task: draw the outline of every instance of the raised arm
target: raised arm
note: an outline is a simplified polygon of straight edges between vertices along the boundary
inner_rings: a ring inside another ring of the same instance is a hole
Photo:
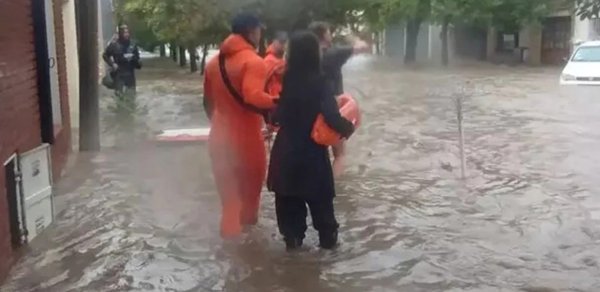
[[[340,68],[345,65],[354,53],[354,48],[349,46],[343,46],[339,47],[335,47],[330,49],[326,51],[323,57],[323,61],[330,62],[330,65],[336,68]]]

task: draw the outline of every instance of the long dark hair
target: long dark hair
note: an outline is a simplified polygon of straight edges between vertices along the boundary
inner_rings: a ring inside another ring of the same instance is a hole
[[[289,41],[289,47],[287,63],[287,70],[286,75],[301,76],[308,76],[320,74],[321,70],[321,55],[319,41],[316,35],[309,31],[299,31],[294,33],[293,33]]]

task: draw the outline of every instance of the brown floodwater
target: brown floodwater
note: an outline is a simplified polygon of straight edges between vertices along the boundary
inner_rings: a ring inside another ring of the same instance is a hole
[[[404,68],[394,61],[363,57],[352,60],[346,69],[346,88],[358,98],[364,115],[362,129],[350,140],[348,172],[337,183],[336,213],[341,225],[341,245],[336,251],[322,251],[315,247],[318,240],[314,231],[309,229],[306,249],[297,253],[287,254],[276,229],[272,195],[264,191],[260,222],[238,242],[223,242],[219,237],[218,226],[220,205],[211,177],[205,146],[199,145],[164,147],[145,143],[128,149],[112,149],[109,134],[103,139],[107,147],[101,153],[80,155],[56,189],[57,213],[54,225],[36,240],[26,250],[0,291],[345,291],[600,291],[600,88],[559,88],[557,68],[512,68],[468,63],[445,70],[437,68]],[[142,118],[150,129],[206,125],[200,102],[201,78],[172,68],[160,69],[154,63],[140,77],[139,102],[149,110]],[[461,180],[456,115],[455,96],[464,96],[466,178]]]

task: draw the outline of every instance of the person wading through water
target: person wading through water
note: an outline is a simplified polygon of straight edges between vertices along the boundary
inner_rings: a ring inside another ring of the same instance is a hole
[[[356,41],[354,46],[333,46],[333,39],[330,25],[325,22],[314,22],[310,24],[309,29],[318,37],[322,54],[322,68],[324,75],[336,96],[341,96],[344,92],[342,68],[351,57],[355,54],[363,53],[368,51],[368,47],[366,44]],[[335,176],[341,175],[344,169],[345,147],[345,142],[342,142],[332,147],[334,159],[333,167]]]
[[[284,77],[281,100],[275,113],[275,120],[280,126],[271,152],[268,179],[269,190],[275,192],[276,210],[279,231],[283,236],[288,250],[293,250],[302,246],[306,229],[307,205],[310,210],[314,227],[319,232],[320,246],[325,249],[332,249],[337,245],[338,235],[338,224],[335,217],[333,201],[335,196],[334,177],[327,147],[318,144],[311,138],[311,132],[318,115],[323,114],[326,124],[346,139],[355,131],[353,124],[341,116],[333,90],[322,74],[319,41],[311,31],[296,32],[291,38],[286,73]]]
[[[134,127],[134,117],[137,110],[136,101],[136,81],[135,70],[143,68],[140,59],[140,53],[138,47],[131,39],[130,32],[127,25],[120,25],[118,29],[117,37],[110,42],[103,53],[103,59],[109,67],[110,80],[110,84],[103,84],[115,91],[117,116],[117,120],[123,129],[117,135],[116,142],[120,144],[129,141],[130,143],[134,136],[130,134]]]
[[[135,69],[141,69],[142,65],[140,59],[140,53],[137,45],[131,40],[130,32],[127,25],[121,25],[118,29],[118,34],[117,38],[110,42],[103,53],[103,59],[110,68],[115,90],[118,94],[126,94],[131,95],[131,98],[135,98],[136,86],[136,82]]]
[[[252,14],[240,13],[232,20],[232,33],[221,45],[219,55],[211,60],[207,65],[204,83],[204,108],[211,121],[211,130],[209,140],[209,152],[212,164],[212,169],[222,204],[221,235],[225,238],[235,238],[241,235],[243,227],[257,224],[261,192],[266,173],[266,152],[262,130],[264,116],[276,105],[278,98],[265,92],[267,68],[263,59],[257,54],[256,49],[261,39],[262,25],[258,18]]]

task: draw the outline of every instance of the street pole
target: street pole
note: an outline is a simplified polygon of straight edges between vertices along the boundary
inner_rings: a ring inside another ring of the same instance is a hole
[[[464,180],[466,177],[466,158],[464,148],[464,139],[463,116],[463,97],[459,95],[456,99],[457,118],[458,124],[459,147],[461,164],[461,178]]]
[[[98,96],[99,72],[98,31],[98,0],[76,0],[79,47],[79,63],[80,85],[80,114],[79,147],[80,151],[100,151],[99,102]]]

